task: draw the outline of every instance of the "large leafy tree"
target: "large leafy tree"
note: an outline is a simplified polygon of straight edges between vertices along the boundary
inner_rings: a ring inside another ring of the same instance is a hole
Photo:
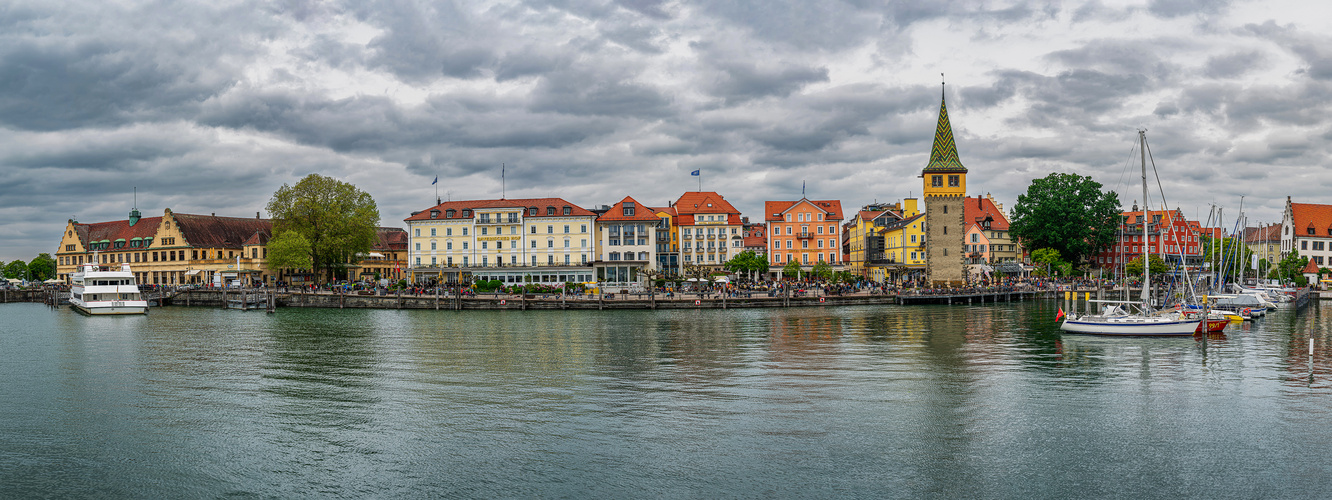
[[[270,240],[267,246],[268,252],[267,264],[271,268],[288,270],[312,268],[312,261],[310,243],[302,234],[296,231],[286,231]]]
[[[10,279],[25,279],[27,276],[27,263],[21,260],[15,260],[6,265],[3,270],[4,277]]]
[[[53,259],[49,253],[41,253],[30,262],[27,267],[32,280],[39,281],[44,281],[56,277],[57,262]]]
[[[830,265],[821,259],[812,267],[810,274],[817,278],[826,280],[832,276],[833,271]]]
[[[308,243],[311,267],[318,276],[325,269],[351,262],[356,254],[368,252],[377,240],[376,230],[380,216],[374,199],[367,193],[346,182],[312,173],[293,186],[284,185],[274,193],[267,206],[273,221],[275,239],[282,238],[286,232],[298,232]]]
[[[1086,176],[1064,173],[1053,173],[1043,178],[1033,180],[1025,194],[1019,195],[1013,207],[1010,228],[1012,235],[1020,239],[1026,248],[1052,248],[1071,263],[1080,263],[1114,244],[1119,220],[1119,201],[1116,192],[1101,190],[1101,184]]]
[[[729,271],[745,274],[749,277],[753,273],[765,273],[769,270],[769,265],[765,257],[758,255],[754,250],[746,250],[737,254],[727,261],[723,267]]]

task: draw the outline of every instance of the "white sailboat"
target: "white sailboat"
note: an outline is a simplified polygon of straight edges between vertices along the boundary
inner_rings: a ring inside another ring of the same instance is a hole
[[[1104,335],[1156,336],[1169,335],[1191,335],[1203,329],[1202,325],[1205,320],[1197,315],[1191,315],[1183,311],[1155,311],[1150,302],[1150,269],[1148,253],[1143,251],[1143,277],[1141,301],[1093,301],[1106,305],[1096,314],[1068,314],[1060,327],[1064,332]],[[1143,199],[1143,242],[1149,241],[1148,225],[1150,221],[1148,216],[1145,131],[1139,131],[1142,162]]]

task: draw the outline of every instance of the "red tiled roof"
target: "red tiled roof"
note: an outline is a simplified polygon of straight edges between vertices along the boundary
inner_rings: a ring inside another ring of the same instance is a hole
[[[727,214],[727,224],[743,224],[740,212],[731,205],[719,194],[715,192],[685,192],[673,206],[677,212],[677,225],[694,225],[694,215],[699,213],[710,214]]]
[[[105,240],[113,242],[119,239],[124,239],[128,242],[133,238],[154,238],[161,221],[162,217],[149,217],[140,219],[134,226],[130,226],[128,220],[111,221],[87,224],[75,224],[75,230],[85,250],[90,243]]]
[[[1250,227],[1244,229],[1244,240],[1246,244],[1253,244],[1280,241],[1281,224],[1275,223],[1264,227]]]
[[[964,225],[968,227],[973,224],[976,224],[985,219],[987,216],[991,218],[991,229],[1000,230],[1009,230],[1009,222],[1006,217],[988,197],[977,196],[964,198]]]
[[[175,213],[173,215],[185,240],[183,243],[196,248],[240,248],[244,243],[257,233],[271,234],[272,228],[270,219],[222,217]]]
[[[405,219],[403,221],[424,220],[431,220],[430,212],[437,209],[440,213],[437,219],[447,219],[447,209],[455,209],[453,219],[462,219],[461,211],[465,209],[474,210],[480,208],[538,208],[536,216],[525,215],[529,217],[547,217],[547,207],[555,207],[555,216],[564,216],[563,207],[567,206],[571,208],[571,215],[580,216],[591,216],[596,214],[588,210],[580,207],[560,198],[536,198],[534,199],[478,200],[465,200],[445,202],[420,212]]]
[[[1313,274],[1318,274],[1319,270],[1319,267],[1314,260],[1310,258],[1307,264],[1302,271],[1302,273]]]
[[[752,236],[743,238],[743,245],[746,247],[762,247],[766,248],[767,244],[767,240],[766,235],[762,236]]]
[[[651,207],[644,206],[631,197],[626,196],[624,199],[612,206],[609,210],[597,217],[597,222],[624,221],[657,221],[656,210]],[[633,203],[636,208],[633,215],[629,216],[624,216],[624,203],[628,202]]]
[[[1320,237],[1332,237],[1332,205],[1300,203],[1290,203],[1293,222],[1293,230],[1296,237],[1306,238],[1315,236]],[[1314,234],[1309,234],[1308,229],[1314,229]]]
[[[372,250],[381,251],[406,251],[408,247],[409,234],[403,229],[399,228],[378,227],[377,230],[377,241]]]

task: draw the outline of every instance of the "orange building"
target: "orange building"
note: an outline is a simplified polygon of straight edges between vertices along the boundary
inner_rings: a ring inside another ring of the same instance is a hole
[[[769,258],[770,272],[776,272],[780,278],[782,267],[793,261],[798,262],[802,269],[809,270],[819,262],[825,262],[840,270],[842,263],[842,233],[843,211],[839,200],[811,200],[803,198],[797,201],[765,201],[765,222],[768,228]]]

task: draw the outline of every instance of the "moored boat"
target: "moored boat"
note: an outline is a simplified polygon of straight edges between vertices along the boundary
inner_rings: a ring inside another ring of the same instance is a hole
[[[148,306],[147,301],[143,299],[129,264],[121,264],[118,269],[100,266],[96,261],[80,265],[79,271],[71,275],[70,302],[72,308],[90,315],[109,315],[146,314]]]

